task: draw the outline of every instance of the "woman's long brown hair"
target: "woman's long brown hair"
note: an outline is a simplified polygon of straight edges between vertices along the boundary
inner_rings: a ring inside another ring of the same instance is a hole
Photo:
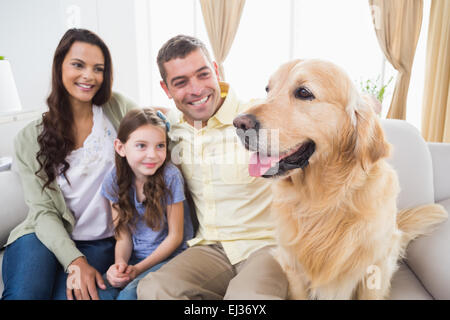
[[[73,43],[77,41],[87,43],[98,46],[102,51],[104,58],[104,71],[102,85],[92,100],[93,104],[100,106],[106,103],[111,98],[112,82],[112,65],[110,53],[104,42],[95,34],[87,30],[74,28],[67,31],[63,36],[56,49],[53,60],[52,73],[52,83],[51,92],[47,99],[47,103],[49,110],[42,115],[42,131],[37,139],[40,147],[36,157],[40,167],[35,174],[44,180],[43,190],[51,184],[60,173],[64,175],[70,166],[65,157],[75,148],[75,139],[73,129],[73,116],[70,105],[69,99],[69,95],[63,84],[62,77],[62,64],[67,53],[70,49]],[[57,170],[61,165],[59,173]],[[45,175],[39,172],[44,171]]]
[[[134,174],[127,161],[126,157],[121,157],[116,151],[115,158],[118,192],[118,202],[112,205],[118,211],[118,215],[114,222],[116,238],[124,228],[134,229],[138,220],[138,216],[137,211],[134,205],[134,200],[130,196],[130,191],[133,186],[133,180]],[[167,196],[172,197],[172,195],[165,183],[164,176],[164,172],[166,165],[170,160],[170,153],[168,152],[164,162],[156,171],[152,176],[148,176],[143,188],[145,199],[144,203],[145,207],[144,220],[149,228],[156,230],[160,230],[163,225],[166,210],[167,200]],[[128,112],[122,120],[119,127],[117,137],[124,145],[133,131],[143,126],[148,124],[162,128],[166,133],[166,144],[169,140],[167,134],[165,123],[161,118],[159,118],[154,110],[149,108],[135,109]]]

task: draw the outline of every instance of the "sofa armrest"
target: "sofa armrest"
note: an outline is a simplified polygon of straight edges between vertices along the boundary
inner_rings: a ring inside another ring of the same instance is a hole
[[[21,182],[18,174],[13,171],[9,170],[7,171],[0,172],[0,202],[1,206],[0,213],[0,247],[3,247],[12,229],[25,219],[29,209],[25,203]]]
[[[430,235],[426,236],[420,237],[410,243],[407,250],[407,258],[406,263],[418,278],[430,294],[436,299],[450,299],[450,257],[449,253],[450,245],[450,219],[448,219],[436,227],[436,229]],[[450,209],[450,199],[438,203],[445,207],[449,211]]]
[[[417,239],[409,245],[407,255],[407,264],[420,280],[430,294],[437,299],[450,299],[450,255],[448,254],[450,249],[450,220],[447,220],[438,226],[432,234]],[[450,144],[446,143],[427,143],[432,157],[433,175],[434,199],[436,203],[441,204],[450,213]]]
[[[433,172],[435,198],[435,202],[439,202],[446,199],[450,199],[450,143],[433,143],[429,142],[428,145],[432,158]]]

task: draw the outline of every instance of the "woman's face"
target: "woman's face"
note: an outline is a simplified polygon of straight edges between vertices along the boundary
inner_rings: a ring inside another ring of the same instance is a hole
[[[62,64],[62,82],[69,95],[69,98],[72,105],[82,103],[90,103],[102,84],[104,75],[104,57],[102,51],[98,46],[83,42],[76,41],[72,45],[65,57]]]

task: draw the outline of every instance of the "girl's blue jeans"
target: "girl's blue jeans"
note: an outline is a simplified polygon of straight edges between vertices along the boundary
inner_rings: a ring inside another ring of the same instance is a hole
[[[102,300],[137,300],[137,286],[139,281],[143,278],[149,273],[157,270],[163,266],[168,260],[166,260],[148,269],[142,273],[129,283],[122,289],[112,287],[109,283],[106,278],[106,273],[103,277],[106,286],[107,286],[106,290],[98,289],[99,298]],[[129,262],[129,264],[133,265],[143,260],[132,257]]]

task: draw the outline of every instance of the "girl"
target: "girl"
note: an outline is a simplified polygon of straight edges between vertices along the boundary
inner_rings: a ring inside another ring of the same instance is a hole
[[[109,204],[100,194],[101,185],[105,175],[113,166],[113,142],[119,122],[125,113],[136,106],[124,97],[112,92],[112,63],[108,48],[98,36],[86,29],[70,29],[64,34],[57,47],[53,59],[51,92],[47,100],[48,109],[41,118],[31,123],[19,132],[15,140],[15,163],[21,177],[26,202],[29,207],[28,217],[12,231],[9,237],[3,260],[3,279],[5,286],[2,299],[74,299],[98,299],[96,285],[105,288],[101,274],[105,272],[112,261],[115,243],[110,222],[111,214]],[[76,281],[66,283],[68,270]]]
[[[192,225],[189,214],[182,208],[185,199],[182,174],[170,161],[167,149],[169,123],[165,121],[165,116],[151,109],[137,109],[129,112],[123,119],[120,125],[117,138],[114,142],[116,167],[106,177],[102,187],[102,195],[110,200],[116,237],[115,262],[108,270],[106,274],[109,289],[100,292],[101,299],[137,299],[136,290],[138,281],[150,272],[158,270],[162,265],[187,247],[186,240],[192,237]],[[124,288],[119,292],[117,288]]]

